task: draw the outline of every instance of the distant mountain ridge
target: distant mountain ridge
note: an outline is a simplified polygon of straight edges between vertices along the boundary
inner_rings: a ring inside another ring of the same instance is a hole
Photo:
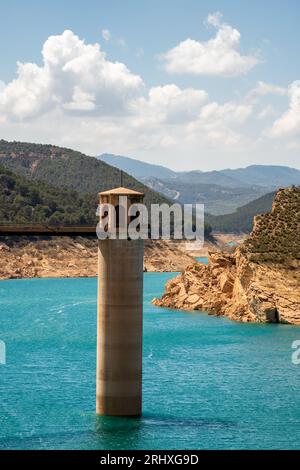
[[[16,220],[15,216],[23,220],[47,221],[52,216],[51,223],[62,223],[66,224],[91,222],[94,218],[93,213],[99,191],[115,187],[120,185],[120,169],[73,150],[50,145],[0,141],[0,164],[15,174],[11,176],[2,169],[2,207],[2,220]],[[174,171],[172,177],[161,179],[154,177],[145,177],[138,181],[125,172],[123,176],[124,185],[146,193],[145,201],[148,205],[152,203],[169,203],[171,199],[181,203],[201,202],[205,204],[206,222],[212,226],[213,230],[228,232],[247,232],[251,230],[253,216],[269,211],[274,194],[266,186],[254,185],[234,186],[235,176],[222,171],[242,174],[242,179],[248,169],[238,169],[207,172],[196,171],[178,173],[180,177]],[[298,170],[275,166],[267,168],[264,174],[264,166],[250,166],[249,169],[253,176],[260,172],[262,178],[258,182],[268,173],[275,171],[277,179],[279,173],[288,181],[297,181]],[[223,185],[213,183],[208,181],[221,177]],[[205,183],[199,183],[198,175],[204,179]],[[9,211],[9,205],[13,205],[13,212]],[[9,214],[9,219],[5,218],[5,214]],[[269,175],[268,180],[274,182]],[[144,181],[151,187],[145,186]]]
[[[137,178],[141,177],[150,176],[160,178],[168,178],[174,176],[176,176],[176,172],[165,167],[148,163],[133,159],[128,157],[110,154],[101,154],[97,159],[106,163],[110,165],[118,168]]]
[[[188,204],[195,203],[204,204],[206,212],[216,215],[231,213],[239,207],[255,199],[259,196],[265,194],[267,190],[260,187],[243,186],[235,187],[227,187],[212,183],[203,183],[193,182],[192,177],[190,182],[177,179],[172,179],[160,180],[153,178],[141,178],[142,181],[154,190],[163,194],[167,197],[183,204]]]
[[[220,173],[236,179],[246,184],[253,184],[265,187],[274,187],[274,189],[282,186],[283,187],[300,184],[300,171],[294,168],[276,165],[252,165],[245,168],[221,170]]]
[[[262,196],[282,187],[300,184],[300,171],[289,167],[274,165],[252,165],[245,168],[204,171],[197,170],[182,172],[176,172],[165,167],[147,163],[127,157],[104,154],[98,158],[131,174],[153,190],[161,193],[166,197],[181,203],[205,203],[205,211],[215,215],[231,214],[238,208]]]
[[[174,171],[164,166],[152,164],[128,157],[110,154],[103,154],[96,158],[121,169],[138,178],[151,176],[156,178],[163,179],[175,178],[183,182],[195,182],[205,184],[218,184],[226,187],[257,186],[270,187],[287,186],[300,184],[300,170],[286,166],[278,165],[251,165],[244,168],[203,171],[199,170],[183,171]]]

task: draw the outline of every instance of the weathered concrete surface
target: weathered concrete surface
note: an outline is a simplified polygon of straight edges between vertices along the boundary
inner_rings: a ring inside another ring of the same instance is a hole
[[[141,416],[142,404],[142,331],[143,319],[142,315],[143,295],[143,240],[104,240],[99,242],[98,315],[97,366],[97,405],[96,410],[97,414],[117,416]]]

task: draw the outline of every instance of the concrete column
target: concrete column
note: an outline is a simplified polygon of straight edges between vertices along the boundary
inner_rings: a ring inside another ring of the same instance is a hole
[[[140,416],[142,409],[142,331],[143,319],[142,315],[143,301],[143,255],[144,249],[143,240],[117,240],[106,239],[98,241],[98,325],[97,348],[97,373],[96,412],[101,415],[122,416]]]

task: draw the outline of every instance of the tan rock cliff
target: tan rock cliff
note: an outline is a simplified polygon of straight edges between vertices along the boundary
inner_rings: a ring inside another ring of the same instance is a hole
[[[300,188],[290,188],[278,191],[274,202],[272,212],[256,219],[253,231],[246,241],[232,254],[222,253],[209,253],[209,266],[198,263],[189,266],[184,273],[169,281],[166,286],[164,295],[159,299],[152,300],[155,305],[186,310],[202,310],[219,315],[225,315],[232,319],[244,322],[278,322],[294,324],[300,324]]]

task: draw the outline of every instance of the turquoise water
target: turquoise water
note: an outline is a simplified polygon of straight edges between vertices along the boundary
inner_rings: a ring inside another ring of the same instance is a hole
[[[291,342],[300,338],[300,328],[282,325],[255,325],[234,323],[225,318],[208,316],[204,313],[187,313],[156,308],[150,304],[151,299],[161,293],[165,282],[172,274],[145,273],[144,370],[144,394],[143,415],[141,419],[96,418],[94,411],[95,391],[96,279],[13,280],[0,282],[0,339],[7,343],[7,366],[0,365],[0,449],[7,449],[221,449],[298,448],[300,440],[300,367],[291,363]]]
[[[196,257],[195,259],[200,262],[206,264],[208,264],[208,258],[206,257]]]

